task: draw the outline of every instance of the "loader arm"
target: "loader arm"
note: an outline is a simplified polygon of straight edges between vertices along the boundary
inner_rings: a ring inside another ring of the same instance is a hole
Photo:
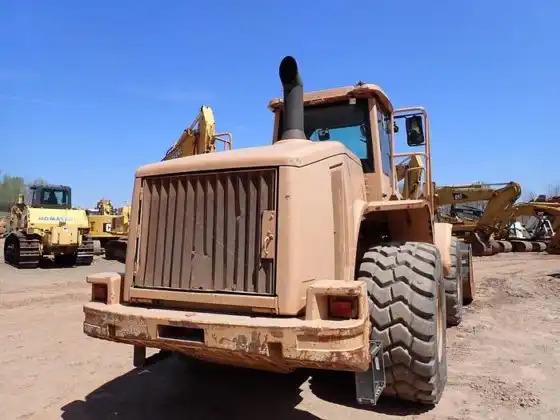
[[[174,145],[168,149],[162,160],[167,160],[189,156],[206,153],[214,152],[216,149],[216,141],[222,143],[225,150],[230,150],[232,146],[232,136],[229,132],[221,133],[216,133],[214,114],[211,108],[207,106],[202,106],[196,118],[187,129],[185,129]]]

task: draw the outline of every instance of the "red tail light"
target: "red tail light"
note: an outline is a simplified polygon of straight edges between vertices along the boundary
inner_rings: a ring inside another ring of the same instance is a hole
[[[92,301],[98,302],[107,303],[107,285],[105,284],[92,284]]]
[[[358,317],[358,297],[350,297],[330,296],[329,299],[329,316],[332,318],[350,319],[354,319]]]

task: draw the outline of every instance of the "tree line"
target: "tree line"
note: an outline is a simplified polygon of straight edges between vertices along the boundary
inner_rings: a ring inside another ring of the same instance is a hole
[[[42,184],[46,184],[46,181],[42,179],[37,179],[30,183],[26,183],[23,177],[15,176],[11,176],[7,174],[3,174],[0,179],[0,212],[9,212],[11,207],[17,200],[19,194],[25,194],[28,185]]]

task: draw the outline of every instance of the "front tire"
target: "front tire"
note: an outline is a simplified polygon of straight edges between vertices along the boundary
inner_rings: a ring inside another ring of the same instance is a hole
[[[445,308],[445,292],[443,283],[441,259],[439,252],[434,245],[425,243],[408,242],[402,243],[372,246],[364,253],[359,265],[358,278],[366,283],[368,291],[369,311],[372,324],[372,337],[381,341],[383,345],[386,383],[384,394],[394,396],[400,399],[429,404],[436,404],[441,397],[447,378],[446,347],[445,327],[446,323]]]

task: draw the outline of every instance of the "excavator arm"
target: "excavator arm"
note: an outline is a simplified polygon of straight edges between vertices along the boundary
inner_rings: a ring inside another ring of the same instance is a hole
[[[453,220],[448,216],[438,215],[440,219],[446,219],[452,223],[454,232],[468,237],[473,246],[473,252],[479,255],[487,255],[493,253],[491,242],[493,234],[499,237],[507,236],[507,231],[513,210],[513,206],[521,193],[521,187],[516,181],[503,184],[478,184],[436,187],[436,209],[446,205],[454,206],[458,204],[469,203],[480,201],[487,201],[487,205],[478,220],[466,221],[458,219]]]
[[[481,201],[487,201],[487,205],[479,219],[477,221],[475,230],[485,230],[490,233],[504,228],[508,223],[512,214],[512,209],[515,202],[519,197],[521,193],[521,188],[519,184],[515,182],[511,182],[504,184],[479,184],[452,186],[444,186],[436,188],[436,207]]]
[[[230,150],[232,147],[232,136],[229,132],[221,133],[216,133],[215,121],[212,109],[207,106],[202,106],[196,118],[187,129],[186,128],[173,146],[168,149],[162,160],[167,160],[189,156],[206,153],[214,152],[216,149],[216,142],[222,143],[225,150]]]

